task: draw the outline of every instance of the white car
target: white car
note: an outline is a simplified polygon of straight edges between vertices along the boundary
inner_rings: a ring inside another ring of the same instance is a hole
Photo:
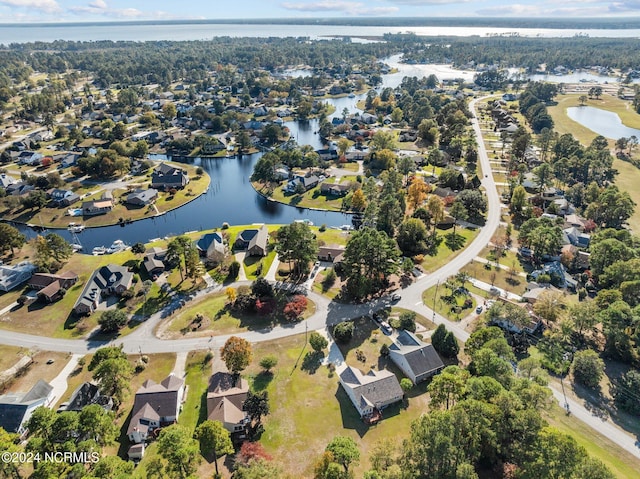
[[[392,327],[390,326],[388,322],[384,321],[383,321],[381,322],[380,323],[380,327],[384,334],[386,335],[390,335],[393,331]]]

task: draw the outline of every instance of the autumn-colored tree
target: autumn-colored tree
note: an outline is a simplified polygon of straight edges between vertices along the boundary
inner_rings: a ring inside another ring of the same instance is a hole
[[[299,319],[306,309],[308,304],[307,298],[303,295],[296,295],[291,302],[287,303],[284,308],[283,313],[287,319],[293,321]]]
[[[250,343],[244,339],[236,336],[231,336],[225,343],[220,352],[222,360],[225,362],[227,369],[233,373],[238,373],[246,368],[252,360],[252,351]]]
[[[421,177],[415,176],[412,181],[408,189],[407,199],[409,206],[414,210],[422,204],[426,198],[429,191],[429,187],[424,181]]]
[[[437,224],[443,219],[444,215],[444,203],[439,197],[435,195],[431,195],[428,200],[426,207],[430,214],[433,222],[434,230]]]
[[[355,211],[364,211],[367,205],[367,201],[362,189],[357,189],[353,194],[351,198],[351,209]]]
[[[268,461],[272,460],[272,456],[267,453],[262,445],[258,442],[250,442],[248,441],[243,443],[241,447],[239,452],[236,457],[236,463],[244,464],[248,464],[252,460],[264,460]]]
[[[231,287],[227,287],[225,291],[228,303],[234,303],[237,297],[237,292],[235,288]]]

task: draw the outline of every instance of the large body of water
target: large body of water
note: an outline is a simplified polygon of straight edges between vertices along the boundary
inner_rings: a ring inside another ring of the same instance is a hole
[[[628,138],[632,136],[640,139],[640,130],[629,127],[623,124],[618,114],[591,106],[567,107],[567,115],[573,120],[588,128],[598,134],[610,139]]]
[[[571,37],[578,35],[587,34],[592,37],[640,37],[640,29],[569,29],[523,28],[471,27],[447,27],[443,26],[421,27],[406,26],[402,27],[384,26],[312,25],[212,24],[131,24],[115,25],[111,23],[107,25],[94,24],[88,25],[37,25],[32,26],[16,25],[3,25],[0,29],[0,44],[23,43],[38,41],[48,42],[57,40],[86,41],[108,40],[119,41],[202,40],[225,36],[234,37],[309,37],[313,39],[331,37],[379,37],[386,33],[403,33],[410,32],[423,36],[479,36],[516,34],[529,37]]]

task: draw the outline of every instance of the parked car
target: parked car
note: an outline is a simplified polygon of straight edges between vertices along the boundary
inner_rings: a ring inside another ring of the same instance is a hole
[[[483,310],[483,306],[482,305],[478,305],[480,306],[477,306],[476,311],[477,314],[481,314]]]
[[[382,321],[381,323],[380,321],[380,327],[384,334],[386,335],[390,335],[393,331],[393,330],[390,325],[386,321]]]
[[[395,302],[400,301],[402,295],[395,293],[391,295],[391,301]]]

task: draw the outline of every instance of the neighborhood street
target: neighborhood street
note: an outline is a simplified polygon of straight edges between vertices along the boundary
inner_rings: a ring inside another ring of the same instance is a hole
[[[475,258],[490,242],[500,223],[502,206],[491,171],[490,163],[475,110],[476,103],[486,98],[479,98],[471,101],[470,108],[474,115],[471,121],[478,140],[478,152],[482,172],[479,176],[488,201],[488,211],[486,223],[477,236],[460,254],[437,271],[423,276],[410,286],[400,291],[402,299],[394,305],[415,311],[439,324],[445,324],[460,341],[466,341],[469,336],[460,323],[454,323],[435,313],[422,301],[422,293],[429,288],[443,282]],[[126,353],[149,353],[172,352],[179,353],[191,350],[220,348],[230,335],[171,340],[158,339],[154,334],[154,330],[166,313],[160,312],[153,315],[130,334],[107,343],[101,341],[56,339],[2,330],[0,343],[34,349],[66,352],[81,354],[94,351],[106,344],[122,344]],[[363,304],[339,304],[309,290],[308,297],[317,305],[315,314],[303,322],[256,331],[234,334],[252,342],[268,341],[310,331],[326,329],[328,325],[367,314],[392,303],[388,296]],[[640,458],[640,451],[633,436],[593,415],[583,406],[574,400],[568,400],[573,417],[584,422],[595,430],[603,434],[627,451]],[[560,390],[550,385],[555,396],[564,407],[565,401]],[[198,296],[223,289],[219,286],[198,292]]]

